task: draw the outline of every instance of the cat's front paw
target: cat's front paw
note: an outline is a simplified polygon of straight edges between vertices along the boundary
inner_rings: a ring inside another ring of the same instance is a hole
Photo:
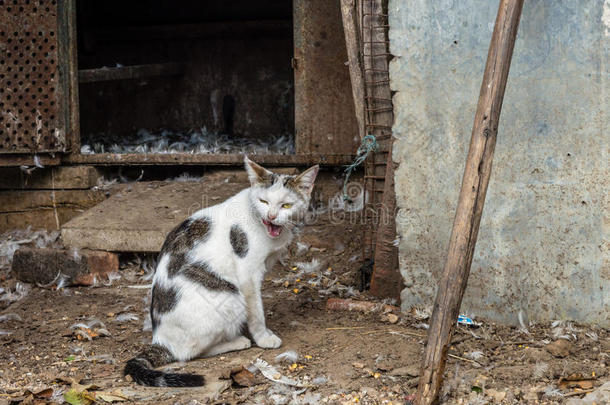
[[[255,341],[257,345],[262,348],[278,348],[282,345],[282,340],[276,335],[267,328],[264,332],[260,333],[260,335],[255,337]]]

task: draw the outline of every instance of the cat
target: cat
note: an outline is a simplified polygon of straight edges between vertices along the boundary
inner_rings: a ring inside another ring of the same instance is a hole
[[[279,348],[283,341],[266,326],[261,293],[262,278],[286,250],[292,239],[294,229],[307,211],[319,166],[313,166],[297,176],[272,173],[246,157],[244,163],[251,186],[218,205],[199,210],[169,233],[159,254],[152,285],[152,297],[150,310],[153,328],[152,344],[126,363],[124,373],[140,384],[151,386],[204,386],[204,377],[194,374],[165,373],[154,368],[176,361],[185,361],[203,356],[207,357],[251,347],[251,340],[243,335],[245,327],[257,346],[264,348]]]

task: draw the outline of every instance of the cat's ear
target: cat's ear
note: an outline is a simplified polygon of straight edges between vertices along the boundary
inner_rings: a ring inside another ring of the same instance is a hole
[[[249,179],[252,186],[259,185],[270,182],[273,177],[273,173],[254,162],[250,160],[247,156],[244,156],[244,162],[245,168],[248,174]]]
[[[315,165],[297,176],[292,183],[295,184],[298,189],[303,193],[307,195],[311,194],[314,184],[317,175],[319,170],[319,165]]]

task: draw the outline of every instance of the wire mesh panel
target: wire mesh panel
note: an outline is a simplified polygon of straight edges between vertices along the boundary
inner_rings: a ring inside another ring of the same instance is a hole
[[[58,0],[0,0],[0,153],[52,152],[64,150],[66,140],[64,88],[60,65],[59,21]]]

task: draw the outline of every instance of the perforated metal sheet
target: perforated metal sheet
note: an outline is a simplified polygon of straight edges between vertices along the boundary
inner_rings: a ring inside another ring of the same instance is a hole
[[[35,152],[62,151],[65,144],[65,124],[62,112],[62,90],[60,84],[58,29],[58,9],[57,0],[0,0],[0,153]]]

